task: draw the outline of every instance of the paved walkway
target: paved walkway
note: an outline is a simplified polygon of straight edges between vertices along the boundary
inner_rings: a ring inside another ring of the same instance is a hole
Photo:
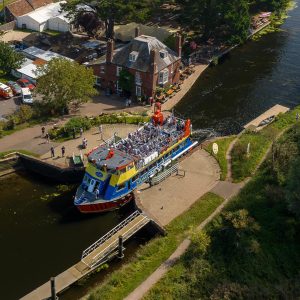
[[[144,211],[150,215],[155,216],[155,218],[161,225],[165,226],[176,217],[185,211],[204,194],[217,184],[220,176],[220,169],[215,159],[204,150],[198,149],[189,156],[183,159],[179,164],[179,175],[173,175],[157,185],[153,186],[150,189],[148,184],[144,184],[137,192],[139,197],[139,201],[142,206]]]

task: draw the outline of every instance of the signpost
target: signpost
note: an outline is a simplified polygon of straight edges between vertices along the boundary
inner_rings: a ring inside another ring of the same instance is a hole
[[[214,154],[216,155],[218,152],[218,144],[217,143],[213,143],[212,148]]]

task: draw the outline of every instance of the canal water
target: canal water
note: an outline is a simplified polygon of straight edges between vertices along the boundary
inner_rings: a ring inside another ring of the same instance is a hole
[[[192,119],[194,128],[213,128],[221,134],[230,134],[239,132],[241,127],[277,103],[291,108],[300,103],[300,8],[298,7],[289,12],[289,17],[281,27],[282,31],[268,34],[257,41],[251,41],[231,52],[218,66],[209,68],[204,72],[186,96],[174,109],[182,114]]]
[[[109,213],[101,215],[80,215],[71,203],[74,190],[64,192],[59,196],[55,195],[61,193],[56,185],[29,174],[21,174],[12,176],[4,180],[0,180],[0,246],[1,268],[0,277],[1,299],[9,300],[18,298],[78,261],[82,251],[94,241],[126,217],[130,210]],[[220,65],[207,69],[183,100],[176,106],[176,110],[186,116],[191,117],[195,128],[213,128],[221,134],[229,134],[238,132],[243,125],[277,103],[291,107],[300,103],[300,9],[296,8],[288,14],[291,15],[281,27],[282,31],[269,34],[254,42],[249,42],[233,51]],[[104,277],[100,273],[88,280],[86,286],[74,288],[62,296],[62,299],[78,299],[86,292],[87,286],[96,284]],[[141,240],[136,240],[127,246],[127,258],[134,251]]]
[[[27,173],[10,176],[4,180],[0,180],[0,253],[1,261],[0,284],[1,294],[0,299],[10,300],[19,298],[48,280],[51,276],[56,275],[80,260],[82,251],[125,218],[131,211],[132,207],[121,211],[112,212],[101,215],[86,215],[79,213],[73,204],[72,199],[74,188],[69,191],[62,192],[62,187],[36,176]]]

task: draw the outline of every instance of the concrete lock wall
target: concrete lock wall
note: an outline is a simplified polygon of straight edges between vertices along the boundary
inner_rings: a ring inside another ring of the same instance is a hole
[[[56,165],[50,164],[39,159],[29,156],[23,154],[19,154],[19,158],[24,168],[29,171],[33,172],[57,182],[64,183],[80,183],[84,175],[85,169],[84,167],[63,167]]]

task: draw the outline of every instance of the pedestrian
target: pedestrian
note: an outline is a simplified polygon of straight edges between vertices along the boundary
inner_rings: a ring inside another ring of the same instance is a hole
[[[80,131],[80,137],[82,137],[83,133],[83,128],[81,126]]]
[[[44,137],[45,132],[45,128],[44,125],[41,129],[42,133],[42,137]]]
[[[50,137],[48,131],[45,135],[46,141],[48,144],[50,141]]]
[[[97,200],[99,197],[99,191],[98,186],[95,190],[95,195]]]
[[[73,139],[77,138],[76,137],[76,131],[74,127],[73,129]]]
[[[50,151],[51,149],[51,158],[54,158],[55,156],[54,147],[51,147]]]
[[[128,105],[130,108],[131,104],[131,99],[129,97],[128,101]]]
[[[125,105],[127,108],[129,104],[129,100],[127,98],[125,101]]]
[[[101,123],[99,126],[99,132],[101,140],[103,139],[103,128]]]
[[[62,157],[64,157],[65,153],[65,146],[62,146],[61,150],[62,154]]]
[[[296,116],[296,121],[300,120],[299,119],[299,113],[297,111]]]

